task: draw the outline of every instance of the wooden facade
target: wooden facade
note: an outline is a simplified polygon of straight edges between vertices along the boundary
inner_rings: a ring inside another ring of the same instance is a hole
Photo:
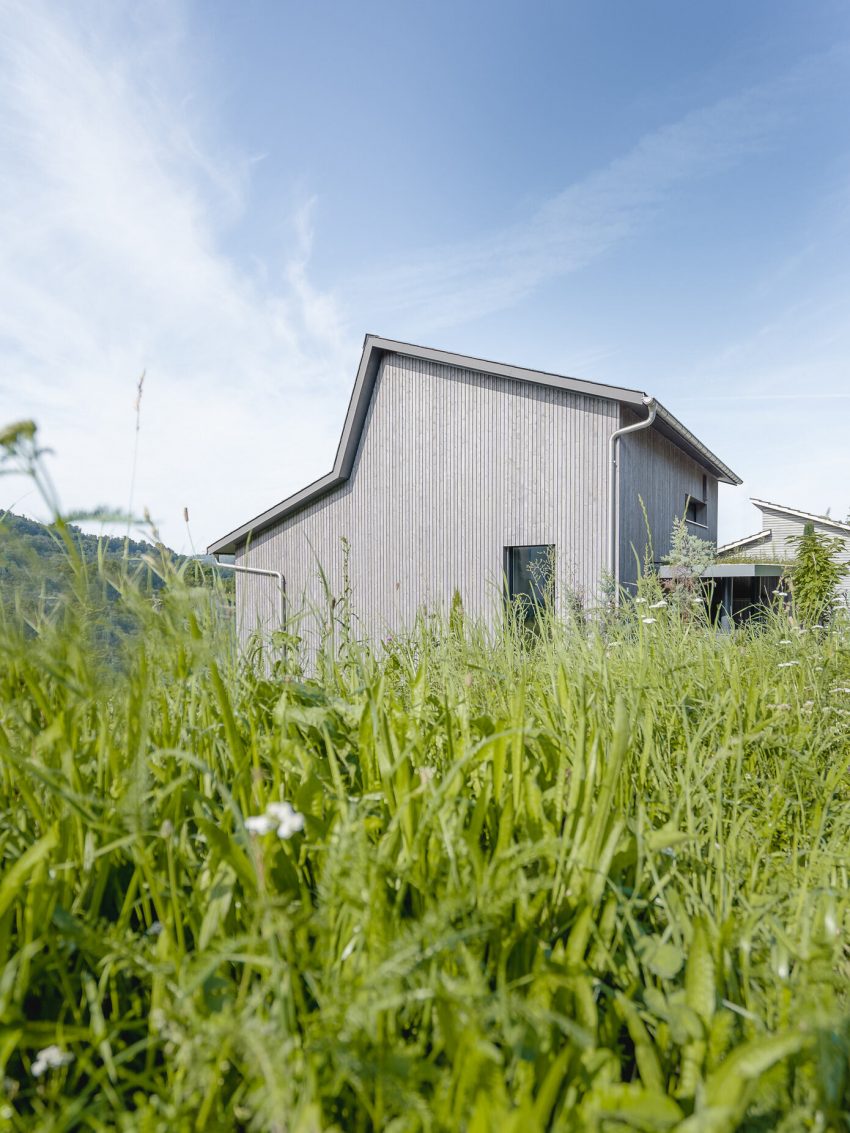
[[[588,605],[597,602],[608,563],[609,530],[610,438],[615,430],[647,416],[640,394],[386,342],[367,357],[368,340],[333,474],[210,547],[212,552],[234,552],[236,564],[284,573],[288,616],[296,632],[313,644],[328,611],[328,598],[348,590],[358,636],[379,639],[408,627],[420,611],[446,612],[457,594],[471,617],[493,619],[503,607],[505,548],[544,544],[555,548],[554,600],[561,611],[576,594]],[[646,531],[639,496],[649,517],[656,558],[665,552],[674,516],[683,514],[688,497],[707,495],[706,538],[716,536],[717,480],[735,477],[668,414],[657,427],[630,434],[620,441],[619,550],[621,581],[627,584],[636,578],[632,544],[643,552]],[[238,622],[243,639],[254,629],[272,629],[278,620],[276,586],[272,578],[237,575]]]
[[[688,501],[694,499],[705,505],[704,516],[698,521],[687,520],[690,533],[716,544],[718,516],[718,479],[668,438],[653,429],[627,434],[620,443],[619,514],[618,550],[621,582],[626,585],[632,584],[647,558],[658,565],[669,552],[673,518],[686,516]],[[632,425],[640,417],[628,408],[621,411],[622,425]]]

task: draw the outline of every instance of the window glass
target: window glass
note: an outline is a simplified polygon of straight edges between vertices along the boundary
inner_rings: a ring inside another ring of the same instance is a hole
[[[707,507],[705,502],[697,500],[696,497],[688,496],[685,517],[689,521],[705,525],[706,522]]]
[[[533,545],[529,546],[510,547],[506,549],[506,571],[509,599],[518,601],[525,609],[526,617],[533,617],[538,609],[550,602],[553,579],[554,545]]]

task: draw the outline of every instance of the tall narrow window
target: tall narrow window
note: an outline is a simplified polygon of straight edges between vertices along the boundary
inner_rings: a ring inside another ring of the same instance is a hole
[[[551,545],[531,545],[505,548],[505,570],[508,599],[520,608],[526,621],[534,620],[546,605],[551,602],[554,580],[554,557],[555,547]]]

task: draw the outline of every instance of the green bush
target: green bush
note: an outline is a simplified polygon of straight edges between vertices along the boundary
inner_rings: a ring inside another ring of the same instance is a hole
[[[796,549],[795,558],[790,574],[794,612],[797,618],[806,625],[814,625],[829,617],[837,595],[839,585],[847,568],[838,558],[845,548],[845,542],[840,538],[830,538],[822,533],[816,532],[812,523],[807,523],[801,536],[790,537],[789,541]]]

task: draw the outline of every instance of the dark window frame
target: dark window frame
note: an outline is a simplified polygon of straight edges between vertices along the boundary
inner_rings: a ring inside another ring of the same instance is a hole
[[[503,558],[505,589],[505,599],[507,604],[521,606],[526,620],[534,620],[541,611],[551,607],[554,601],[555,565],[556,544],[526,544],[505,546],[503,550]],[[537,552],[543,551],[549,563],[544,569],[545,575],[542,580],[534,578],[531,571],[527,571],[524,578],[516,577],[519,566],[517,552]]]
[[[689,493],[686,494],[685,513],[685,518],[687,522],[703,527],[707,527],[708,511],[708,504],[706,499],[701,499]]]

